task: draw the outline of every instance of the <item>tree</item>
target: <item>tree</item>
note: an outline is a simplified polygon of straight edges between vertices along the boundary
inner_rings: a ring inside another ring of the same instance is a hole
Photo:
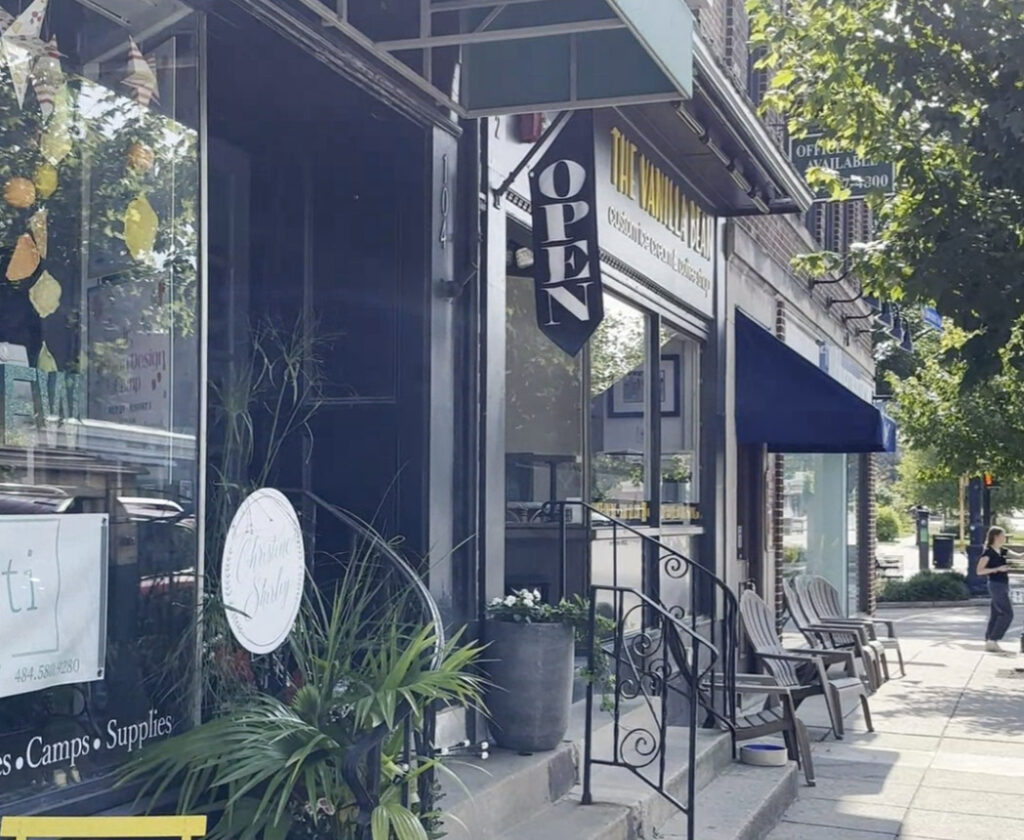
[[[853,250],[846,258],[834,253],[809,254],[802,263],[809,272],[849,271],[871,289],[898,299],[933,303],[969,335],[958,349],[966,365],[962,378],[965,386],[1001,373],[1003,360],[1024,370],[1024,347],[1016,343],[1008,357],[1001,352],[1024,314],[1024,4],[1017,0],[908,0],[898,3],[884,0],[750,0],[752,43],[771,82],[763,107],[786,115],[794,137],[819,129],[835,149],[850,150],[864,158],[895,163],[895,193],[889,197],[876,190],[866,197],[880,222],[876,240]],[[827,185],[835,198],[845,194],[833,173],[809,172],[810,181]]]
[[[1024,413],[1016,408],[1024,405],[1024,377],[1007,361],[1021,342],[1020,330],[1013,332],[1008,348],[997,356],[1000,370],[983,384],[964,387],[967,362],[951,359],[967,339],[965,332],[954,327],[941,336],[922,339],[914,372],[903,378],[890,374],[889,381],[896,398],[893,410],[906,452],[901,459],[897,489],[903,503],[952,509],[958,506],[958,479],[991,470],[1000,480],[1002,487],[995,501],[1001,510],[1019,506],[1024,497]]]

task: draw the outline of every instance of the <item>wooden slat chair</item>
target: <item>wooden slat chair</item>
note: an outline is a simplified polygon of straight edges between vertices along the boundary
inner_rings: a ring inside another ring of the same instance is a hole
[[[809,737],[805,725],[796,715],[796,703],[789,688],[780,685],[772,675],[737,674],[735,688],[738,695],[765,695],[763,707],[755,711],[737,714],[735,721],[728,721],[720,712],[712,711],[710,716],[717,728],[732,734],[734,745],[738,742],[782,734],[787,748],[788,756],[803,770],[808,787],[816,784]],[[690,675],[690,662],[682,636],[674,625],[669,622],[665,628],[670,652],[676,667],[685,679]],[[713,698],[719,696],[724,685],[720,678],[716,681],[709,677],[699,688],[701,705],[707,710],[714,710]]]
[[[872,692],[876,691],[884,680],[881,662],[884,652],[880,644],[873,641],[863,627],[848,625],[844,623],[820,620],[808,606],[806,597],[801,595],[797,588],[795,579],[784,578],[783,585],[785,600],[794,624],[812,648],[852,650],[863,665],[868,684]]]
[[[741,623],[755,653],[778,684],[789,689],[795,705],[799,706],[807,697],[824,696],[835,737],[841,740],[844,734],[843,715],[843,700],[849,696],[859,697],[868,730],[874,731],[868,701],[868,689],[857,673],[852,651],[809,649],[787,649],[783,647],[776,632],[774,614],[757,594],[749,590],[741,594],[740,603]],[[845,663],[847,676],[834,677],[829,674],[828,667],[836,663]]]
[[[882,652],[881,660],[887,680],[889,673],[886,652],[892,650],[896,652],[902,677],[906,675],[904,659],[893,620],[866,617],[845,618],[838,590],[825,578],[818,576],[809,576],[808,590],[812,606],[822,622],[831,623],[835,621],[857,624],[863,627]],[[877,627],[885,628],[885,635],[878,635]]]

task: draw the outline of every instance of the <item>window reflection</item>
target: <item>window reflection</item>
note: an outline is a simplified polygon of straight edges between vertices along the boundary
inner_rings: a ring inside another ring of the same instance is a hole
[[[806,573],[824,576],[845,596],[847,589],[847,456],[840,454],[786,454],[784,458],[785,486],[783,524],[784,556],[784,575],[789,576]]]
[[[582,366],[579,357],[570,357],[551,342],[537,326],[533,279],[511,275],[507,281],[506,462],[506,495],[508,515],[511,521],[528,521],[546,501],[582,498]]]
[[[700,345],[674,328],[662,326],[660,339],[661,437],[660,480],[661,484],[661,520],[667,523],[699,523],[699,475],[697,460],[700,437],[699,419],[700,369]]]
[[[19,655],[17,667],[0,660],[0,803],[59,789],[100,776],[128,756],[127,727],[151,740],[187,724],[193,655],[187,639],[193,622],[196,580],[196,434],[198,403],[198,113],[195,15],[174,0],[134,5],[41,0],[16,6],[5,1],[0,17],[6,43],[0,76],[0,520],[0,542],[24,576],[8,576],[0,603],[1,656]],[[30,611],[46,615],[46,634],[24,621]],[[113,22],[132,20],[131,32]]]
[[[648,517],[647,465],[648,367],[646,357],[648,318],[642,311],[613,297],[605,296],[605,318],[590,341],[591,497],[596,507],[619,519],[643,523]]]

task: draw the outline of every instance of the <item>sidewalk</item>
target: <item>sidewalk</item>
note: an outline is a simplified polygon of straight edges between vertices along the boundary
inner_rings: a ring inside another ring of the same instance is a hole
[[[767,840],[1017,840],[1024,837],[1024,670],[1024,656],[984,654],[982,639],[987,610],[980,608],[886,611],[885,618],[895,618],[907,664],[907,676],[900,680],[898,667],[892,667],[893,678],[870,699],[876,732],[868,733],[859,712],[849,715],[845,741],[838,742],[823,728],[823,710],[806,703],[800,713],[821,741],[813,745],[818,787],[800,787],[799,797]],[[1019,649],[1020,615],[1003,646]]]

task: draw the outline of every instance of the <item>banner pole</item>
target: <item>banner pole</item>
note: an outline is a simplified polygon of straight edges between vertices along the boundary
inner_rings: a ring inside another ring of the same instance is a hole
[[[499,187],[491,189],[495,208],[500,208],[502,198],[515,180],[545,146],[552,136],[571,115],[572,111],[563,111],[558,113],[520,162],[509,174]]]

